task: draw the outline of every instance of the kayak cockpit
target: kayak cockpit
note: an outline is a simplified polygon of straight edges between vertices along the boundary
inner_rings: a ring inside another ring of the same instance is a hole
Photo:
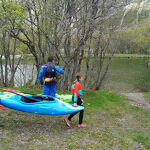
[[[29,103],[33,103],[45,101],[53,101],[56,99],[52,97],[40,96],[33,96],[31,97],[23,97],[20,99],[22,102]]]

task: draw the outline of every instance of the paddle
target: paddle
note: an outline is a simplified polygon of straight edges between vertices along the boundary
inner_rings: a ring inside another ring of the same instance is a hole
[[[25,92],[13,89],[5,89],[9,92],[14,92],[19,93],[23,93]],[[36,95],[32,93],[33,94],[29,93],[25,93],[25,94]]]
[[[40,95],[36,96],[35,94],[27,93],[24,94],[28,94],[33,95],[32,98],[36,97],[45,99],[46,100],[52,101],[53,97],[49,96],[44,96]],[[23,92],[18,90],[10,89],[4,89],[8,92],[14,93],[12,92],[17,93],[25,93]]]
[[[28,97],[18,93],[5,89],[2,89],[0,88],[1,91],[5,91],[18,95],[31,100],[38,102],[40,102],[40,100],[35,99],[31,97]]]

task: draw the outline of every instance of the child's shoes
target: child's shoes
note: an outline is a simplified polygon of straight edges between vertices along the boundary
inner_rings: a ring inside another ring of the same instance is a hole
[[[78,124],[78,127],[86,127],[87,125],[87,123],[85,122],[80,123],[82,124]]]
[[[70,121],[71,123],[71,121],[67,119],[64,119],[64,121],[68,127],[71,127]]]

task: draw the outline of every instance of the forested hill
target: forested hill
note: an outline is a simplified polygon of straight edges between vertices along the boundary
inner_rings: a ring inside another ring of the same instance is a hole
[[[138,24],[144,22],[150,21],[150,1],[148,0],[142,0],[144,1],[139,0],[138,1],[130,3],[130,4],[126,6],[122,9],[118,11],[117,12],[111,20],[111,22],[113,22],[118,25],[122,27],[130,27],[136,24]]]
[[[136,53],[149,54],[150,48],[149,44],[150,38],[149,39],[150,29],[150,25],[149,27],[150,19],[150,2],[149,0],[145,0],[143,1],[138,2],[140,1],[133,2],[126,6],[122,9],[116,12],[116,14],[109,20],[111,25],[112,24],[119,27],[118,28],[118,29],[115,33],[114,38],[117,39],[116,45],[117,53]]]

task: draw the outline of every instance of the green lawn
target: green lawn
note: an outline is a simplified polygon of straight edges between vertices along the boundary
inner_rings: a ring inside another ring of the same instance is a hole
[[[0,150],[9,150],[13,149],[18,150],[58,150],[62,149],[75,150],[95,150],[114,149],[129,150],[133,149],[140,150],[146,150],[150,149],[150,121],[149,123],[150,112],[128,105],[126,99],[119,95],[115,94],[110,91],[84,91],[84,99],[86,108],[85,111],[85,116],[84,120],[89,124],[86,128],[80,128],[76,127],[78,120],[77,116],[73,119],[71,128],[66,127],[62,120],[68,116],[45,116],[33,114],[26,113],[13,110],[7,108],[3,111],[0,110]],[[38,93],[42,90],[37,89],[33,90]],[[31,89],[30,93],[34,92]]]
[[[135,58],[133,57],[138,58],[144,58],[142,57],[146,58],[144,57],[149,58],[150,56],[150,55],[146,54],[114,54],[114,57],[118,57],[127,58],[125,57],[133,58],[131,57]]]
[[[140,92],[150,91],[150,67],[147,67],[146,63],[148,60],[148,58],[114,58],[111,65],[105,80],[103,83],[103,89],[112,90],[116,92],[127,92],[140,91]]]

